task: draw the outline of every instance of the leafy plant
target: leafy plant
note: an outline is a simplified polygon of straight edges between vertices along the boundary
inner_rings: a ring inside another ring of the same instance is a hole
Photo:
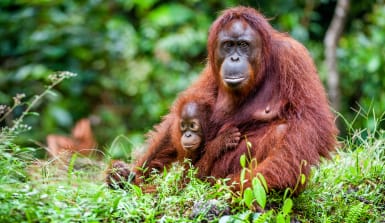
[[[14,102],[12,106],[2,105],[1,106],[0,122],[4,120],[12,114],[17,108],[25,106],[25,109],[20,116],[11,122],[10,126],[5,126],[0,129],[0,160],[1,182],[16,182],[21,180],[25,180],[25,167],[26,165],[25,160],[32,160],[32,152],[36,150],[34,147],[22,147],[15,143],[14,142],[15,137],[26,131],[31,130],[31,127],[24,123],[25,116],[38,114],[31,112],[35,105],[45,96],[51,93],[51,90],[57,85],[66,79],[76,76],[77,75],[69,72],[58,72],[50,75],[51,82],[41,94],[35,96],[29,101],[23,102],[22,99],[26,96],[23,94],[19,94],[12,98]]]
[[[332,161],[324,161],[320,168],[313,169],[313,176],[309,179],[309,183],[306,190],[296,198],[293,199],[294,203],[294,209],[297,210],[299,216],[312,222],[380,222],[385,215],[385,210],[381,207],[385,204],[385,200],[382,195],[385,190],[383,183],[385,179],[384,177],[385,169],[383,156],[385,141],[384,129],[377,129],[373,130],[369,129],[358,130],[350,129],[351,135],[341,143],[345,145],[334,154]],[[383,119],[373,118],[377,122],[376,126],[380,126]]]
[[[242,168],[240,176],[240,187],[241,189],[239,194],[233,194],[234,202],[247,206],[248,212],[243,212],[239,215],[232,216],[225,219],[224,222],[237,222],[237,220],[243,220],[247,222],[269,222],[274,220],[278,223],[283,223],[290,222],[290,216],[293,206],[293,200],[290,198],[293,194],[293,190],[288,188],[285,192],[283,198],[277,200],[283,202],[281,210],[273,210],[275,209],[266,210],[267,200],[272,197],[268,195],[268,188],[267,183],[263,175],[259,173],[251,179],[251,187],[244,188],[244,184],[247,180],[245,177],[247,173],[250,177],[252,170],[256,168],[258,164],[255,158],[251,158],[251,154],[252,144],[246,139],[246,143],[248,151],[248,155],[244,154],[240,156],[240,163]],[[303,184],[303,176],[301,175],[299,182]],[[254,213],[257,211],[262,211],[262,213]]]

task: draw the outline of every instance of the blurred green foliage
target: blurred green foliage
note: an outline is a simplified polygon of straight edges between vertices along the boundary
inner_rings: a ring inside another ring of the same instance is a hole
[[[221,10],[240,4],[252,6],[262,11],[276,28],[289,33],[308,47],[314,57],[319,68],[322,79],[326,77],[322,63],[323,59],[323,49],[322,40],[332,17],[336,1],[329,0],[291,1],[280,0],[242,1],[229,0],[225,1],[209,1],[186,0],[181,1],[137,0],[116,0],[112,1],[92,0],[77,1],[73,0],[2,0],[0,4],[0,104],[11,104],[13,95],[24,93],[30,97],[41,92],[48,80],[48,76],[52,71],[67,70],[78,74],[78,77],[65,82],[36,107],[41,117],[30,117],[27,121],[34,129],[28,137],[44,142],[44,137],[49,133],[68,133],[77,120],[84,117],[92,117],[95,121],[94,131],[101,147],[112,142],[117,135],[124,134],[135,143],[140,143],[145,133],[167,113],[168,108],[179,92],[186,88],[198,75],[206,62],[206,40],[209,26]],[[373,103],[376,112],[380,113],[385,110],[385,45],[385,9],[383,1],[362,1],[352,1],[351,12],[339,51],[342,99],[343,105],[342,114],[352,118],[355,112],[350,109],[358,103],[365,107]],[[22,112],[21,108],[12,114],[17,117]],[[368,123],[361,121],[358,127],[365,127]]]
[[[341,112],[351,119],[354,114],[349,111],[353,110],[361,110],[361,114],[368,117],[365,119],[360,119],[355,123],[357,127],[367,127],[370,129],[374,129],[378,119],[385,118],[385,26],[385,4],[379,4],[372,7],[373,11],[369,14],[365,15],[362,20],[355,20],[352,25],[354,31],[354,35],[347,35],[341,39],[341,47],[338,53],[340,61],[341,83],[341,90],[344,98]]]

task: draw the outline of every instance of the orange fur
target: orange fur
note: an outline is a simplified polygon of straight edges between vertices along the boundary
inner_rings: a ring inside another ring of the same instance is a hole
[[[228,177],[239,183],[240,168],[239,159],[242,154],[248,154],[246,140],[250,142],[252,146],[250,153],[256,160],[258,164],[249,176],[245,186],[250,186],[251,178],[260,173],[264,176],[270,188],[281,189],[288,187],[294,188],[300,175],[300,169],[307,177],[310,171],[310,166],[318,163],[321,156],[328,157],[330,151],[335,149],[337,131],[334,121],[334,117],[330,111],[328,103],[324,89],[320,81],[312,59],[306,49],[299,43],[287,35],[279,33],[271,27],[263,16],[252,8],[238,7],[226,11],[216,20],[211,28],[208,47],[209,57],[209,63],[212,75],[217,76],[218,64],[215,64],[216,60],[215,48],[218,33],[226,25],[238,20],[244,21],[260,35],[261,42],[261,61],[254,63],[260,67],[254,69],[256,77],[253,88],[248,89],[248,95],[237,96],[225,91],[219,92],[212,118],[214,129],[226,124],[231,123],[238,127],[245,137],[235,150],[230,151],[217,160],[213,166],[211,175],[217,177]],[[261,113],[265,109],[269,107],[273,115],[266,118]],[[300,166],[303,160],[307,162],[306,166]],[[234,190],[240,189],[238,184]],[[224,103],[231,106],[223,107]]]
[[[251,173],[246,176],[247,181],[244,186],[250,186],[253,177],[260,173],[265,177],[269,188],[282,190],[288,187],[294,188],[301,173],[309,175],[311,165],[317,165],[321,157],[329,157],[329,152],[335,149],[337,131],[334,121],[334,116],[330,111],[325,91],[318,76],[314,63],[306,48],[292,38],[273,29],[266,19],[254,9],[245,7],[237,7],[226,10],[212,25],[208,40],[208,64],[201,74],[198,80],[194,83],[179,96],[168,114],[152,133],[150,139],[147,143],[148,151],[136,165],[160,169],[179,159],[175,148],[177,146],[175,138],[179,137],[173,129],[173,124],[177,119],[181,105],[187,100],[194,100],[200,103],[207,103],[213,106],[205,112],[210,113],[210,119],[207,126],[206,144],[202,154],[195,164],[201,171],[202,176],[212,176],[222,178],[229,178],[238,183],[233,190],[240,190],[239,180],[241,169],[240,160],[241,154],[250,154],[249,159],[255,159],[258,165],[253,167]],[[250,64],[252,76],[251,80],[240,92],[233,92],[222,85],[219,72],[221,65],[217,60],[218,35],[220,31],[229,27],[235,21],[240,21],[244,24],[250,26],[257,34],[260,42],[258,49],[254,49],[258,54],[256,61]],[[228,150],[223,149],[224,145],[223,138],[232,128],[236,128],[243,136],[235,148]],[[252,146],[249,152],[247,147],[248,141]],[[304,160],[308,165],[300,167]],[[136,172],[139,177],[143,174]],[[301,185],[299,190],[305,186]]]

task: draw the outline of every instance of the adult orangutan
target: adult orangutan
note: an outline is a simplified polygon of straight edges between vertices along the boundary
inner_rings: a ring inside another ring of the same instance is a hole
[[[329,158],[329,152],[335,148],[337,131],[333,115],[330,110],[324,89],[319,79],[314,63],[307,50],[299,43],[287,35],[276,31],[261,14],[252,8],[242,7],[235,7],[227,10],[215,21],[210,29],[207,48],[208,52],[208,64],[197,81],[184,91],[183,95],[194,95],[198,92],[205,92],[204,97],[212,97],[213,101],[211,116],[208,128],[210,129],[207,141],[218,137],[225,126],[236,126],[243,136],[236,147],[223,153],[219,156],[214,158],[210,164],[201,160],[210,160],[212,152],[220,148],[210,147],[205,147],[204,152],[195,164],[200,169],[212,166],[206,175],[221,178],[230,178],[230,182],[237,182],[233,189],[238,191],[241,171],[240,158],[242,154],[250,155],[249,159],[257,160],[257,164],[246,176],[244,187],[250,186],[252,178],[259,173],[264,176],[270,189],[277,189],[294,188],[301,173],[309,176],[310,166],[318,163],[321,156]],[[164,166],[170,163],[169,157],[162,155],[162,151],[155,151],[165,140],[176,113],[172,109],[170,113],[156,129],[152,136],[153,140],[148,144],[149,152],[138,162],[138,166],[151,166],[154,162],[159,166]],[[140,171],[135,170],[137,177],[141,175]]]

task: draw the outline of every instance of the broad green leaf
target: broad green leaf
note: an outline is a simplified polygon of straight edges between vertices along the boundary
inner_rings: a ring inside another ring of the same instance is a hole
[[[282,210],[285,215],[289,215],[287,214],[291,213],[293,205],[293,201],[289,198],[284,201],[284,206],[283,204]]]
[[[257,173],[257,176],[260,182],[263,186],[266,192],[268,192],[268,188],[267,183],[264,177],[261,173]]]
[[[254,199],[253,193],[251,189],[250,188],[246,188],[244,191],[243,196],[243,200],[247,207],[250,208]]]
[[[285,223],[285,219],[284,215],[280,213],[280,214],[277,215],[276,219],[276,223]]]
[[[266,192],[263,187],[261,183],[258,178],[254,178],[252,182],[253,192],[255,198],[259,206],[264,209],[266,204]]]

